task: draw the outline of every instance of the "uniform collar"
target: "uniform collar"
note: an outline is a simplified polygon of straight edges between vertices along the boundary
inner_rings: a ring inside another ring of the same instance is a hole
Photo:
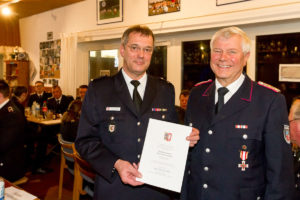
[[[8,99],[1,104],[0,105],[0,109],[2,109],[9,101],[9,99]]]

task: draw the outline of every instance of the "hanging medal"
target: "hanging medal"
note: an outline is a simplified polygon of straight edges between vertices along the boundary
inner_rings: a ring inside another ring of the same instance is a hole
[[[240,151],[240,157],[242,161],[242,163],[237,165],[239,166],[237,167],[241,168],[241,171],[245,171],[249,166],[250,165],[246,164],[246,161],[248,157],[248,153],[250,152],[246,151]]]

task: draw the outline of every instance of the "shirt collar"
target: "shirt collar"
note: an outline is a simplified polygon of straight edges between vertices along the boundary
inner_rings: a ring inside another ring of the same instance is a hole
[[[226,103],[236,92],[240,87],[242,84],[245,78],[245,76],[242,72],[238,79],[233,82],[227,86],[225,87],[230,91],[226,93],[224,97],[224,103]],[[217,90],[221,87],[223,87],[217,79],[215,81],[216,86],[215,99],[215,104],[218,100],[218,95]]]
[[[138,91],[142,99],[143,99],[145,91],[147,80],[147,73],[143,73],[145,74],[138,80],[140,83],[140,84],[137,88]],[[134,87],[131,83],[132,80],[134,80],[130,78],[122,68],[122,73],[125,80],[127,86],[129,90],[131,96],[132,98]]]
[[[9,101],[9,99],[8,99],[1,104],[0,105],[0,109],[2,109]]]

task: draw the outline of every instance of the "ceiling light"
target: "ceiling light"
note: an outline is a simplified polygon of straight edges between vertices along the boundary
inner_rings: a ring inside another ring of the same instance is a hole
[[[2,13],[3,15],[7,16],[11,15],[11,11],[9,7],[6,7],[2,8]]]

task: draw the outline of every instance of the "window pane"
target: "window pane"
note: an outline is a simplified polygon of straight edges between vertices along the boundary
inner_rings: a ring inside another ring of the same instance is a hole
[[[152,56],[151,63],[147,71],[149,74],[154,76],[161,77],[165,79],[166,79],[167,71],[167,46],[157,46],[156,48],[155,46]]]
[[[92,80],[99,77],[104,76],[111,76],[117,73],[118,71],[119,62],[118,55],[118,49],[114,49],[110,50],[106,50],[90,51],[89,62],[90,60],[89,71],[89,79]]]
[[[210,79],[214,79],[214,75],[211,69],[210,68],[210,45],[209,47],[210,40],[198,40],[200,41],[183,42],[183,70],[182,85],[182,89],[188,89],[190,90],[196,83]]]

